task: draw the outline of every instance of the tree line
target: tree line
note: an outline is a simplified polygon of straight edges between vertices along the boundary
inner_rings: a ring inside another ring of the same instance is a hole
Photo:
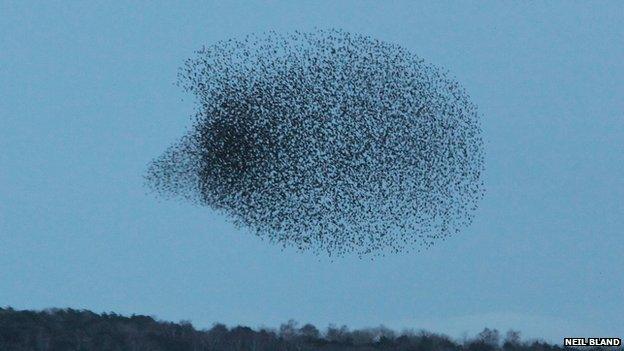
[[[300,325],[292,320],[275,329],[262,328],[255,330],[244,326],[228,327],[219,323],[206,330],[198,330],[189,322],[174,323],[157,320],[150,316],[139,315],[125,316],[114,313],[99,314],[86,310],[64,309],[49,309],[41,311],[21,311],[10,308],[0,308],[0,350],[29,351],[107,350],[116,351],[309,351],[317,350],[328,351],[375,351],[379,350],[414,351],[547,351],[566,350],[560,346],[540,341],[523,341],[518,332],[510,331],[503,335],[494,329],[485,329],[476,336],[458,342],[444,335],[421,331],[409,331],[397,332],[384,327],[351,330],[345,326],[339,327],[331,326],[322,331],[311,324]]]

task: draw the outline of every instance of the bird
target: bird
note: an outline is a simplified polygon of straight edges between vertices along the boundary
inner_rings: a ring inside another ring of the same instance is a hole
[[[336,29],[310,31],[253,33],[241,39],[227,39],[202,48],[179,69],[178,86],[195,97],[197,104],[188,133],[151,162],[145,176],[147,185],[159,195],[181,197],[220,212],[244,229],[270,242],[304,251],[333,256],[353,253],[360,256],[382,255],[426,248],[469,225],[484,194],[482,175],[484,168],[482,132],[478,110],[460,84],[442,70],[402,47],[367,36]]]

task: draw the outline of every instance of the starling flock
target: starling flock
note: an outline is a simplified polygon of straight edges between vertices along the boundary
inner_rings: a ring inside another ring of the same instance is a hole
[[[461,86],[444,72],[401,47],[369,37],[338,30],[317,30],[306,32],[252,34],[240,40],[225,40],[200,50],[180,68],[178,85],[194,96],[197,107],[192,126],[184,136],[150,164],[146,177],[148,185],[159,194],[183,198],[223,213],[236,224],[274,243],[331,255],[375,255],[428,247],[469,225],[483,193],[482,172],[484,168],[483,142],[477,109]]]

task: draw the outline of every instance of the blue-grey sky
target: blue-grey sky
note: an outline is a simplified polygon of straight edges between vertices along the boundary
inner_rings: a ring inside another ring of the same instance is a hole
[[[331,322],[356,327],[380,325],[423,328],[458,336],[488,327],[520,329],[524,334],[559,342],[561,336],[624,336],[624,3],[619,1],[571,2],[350,2],[344,1],[224,2],[142,2],[0,1],[0,305],[24,309],[64,307],[154,315],[168,320],[188,319],[201,328],[215,323],[275,326],[290,318],[325,326]],[[281,249],[237,229],[210,210],[175,201],[163,201],[146,194],[142,178],[148,162],[184,133],[194,107],[175,84],[177,68],[194,50],[219,40],[264,30],[304,30],[332,27],[369,35],[404,46],[428,61],[446,68],[463,84],[482,113],[487,159],[485,178],[487,193],[471,228],[425,252],[395,255],[371,261],[348,257],[333,260]]]

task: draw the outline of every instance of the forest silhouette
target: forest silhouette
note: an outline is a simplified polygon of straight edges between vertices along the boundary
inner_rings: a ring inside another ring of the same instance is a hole
[[[198,330],[189,322],[172,323],[158,320],[150,316],[140,315],[124,316],[114,313],[99,314],[86,310],[64,309],[49,309],[41,311],[16,310],[9,307],[0,309],[0,350],[31,351],[81,350],[176,351],[303,351],[321,350],[328,351],[371,351],[376,350],[427,351],[545,351],[567,349],[558,345],[536,340],[522,340],[518,331],[509,331],[502,335],[495,329],[486,328],[476,336],[458,341],[444,335],[421,330],[399,332],[383,327],[351,330],[345,326],[329,326],[323,331],[310,324],[300,325],[292,320],[275,329],[261,328],[256,330],[244,326],[228,327],[223,324],[216,324],[206,330]]]

